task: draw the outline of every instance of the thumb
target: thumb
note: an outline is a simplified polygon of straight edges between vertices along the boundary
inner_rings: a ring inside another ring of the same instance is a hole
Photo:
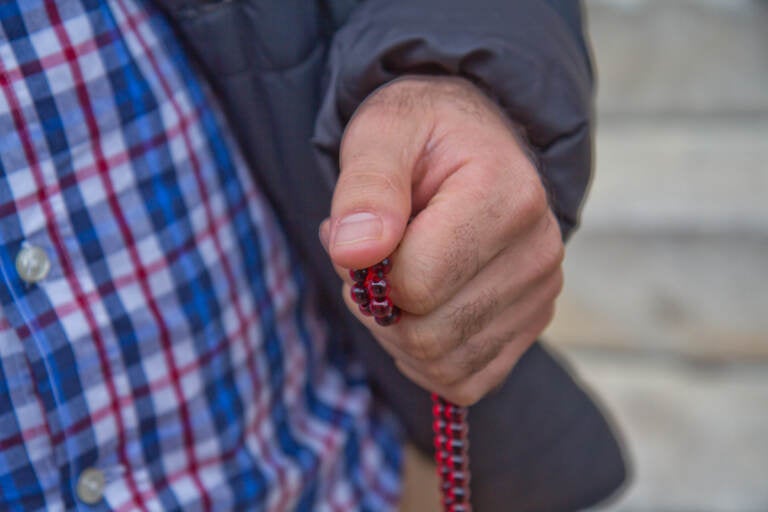
[[[394,252],[403,236],[411,211],[411,191],[415,166],[428,133],[423,117],[412,110],[403,113],[397,106],[397,99],[390,97],[399,91],[386,91],[390,86],[374,93],[375,100],[368,99],[358,110],[346,129],[340,148],[340,174],[333,196],[328,238],[328,249],[332,260],[336,265],[346,268],[363,268],[373,265]]]

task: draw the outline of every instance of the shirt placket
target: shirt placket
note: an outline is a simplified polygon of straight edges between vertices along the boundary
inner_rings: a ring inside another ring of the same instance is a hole
[[[4,115],[20,139],[15,151],[3,158],[16,164],[10,177],[4,165],[9,197],[4,197],[2,260],[2,285],[5,289],[4,308],[8,327],[14,329],[23,346],[33,385],[28,392],[36,395],[46,410],[43,430],[50,438],[56,466],[69,470],[69,482],[62,482],[81,503],[94,504],[101,500],[105,483],[103,475],[120,475],[124,469],[115,457],[120,441],[127,443],[124,428],[112,428],[109,424],[123,426],[122,405],[130,392],[117,343],[105,328],[103,305],[87,264],[80,252],[57,171],[47,150],[41,124],[9,45],[4,43],[0,48]],[[84,377],[91,377],[90,382],[102,381],[108,390],[103,407],[93,411],[91,403],[103,394],[95,386],[83,387]],[[88,360],[92,361],[95,353],[99,362],[91,368],[99,377],[73,374],[73,368]],[[69,335],[79,323],[84,332],[72,340]],[[20,198],[13,189],[13,183],[22,192]],[[118,432],[114,438],[108,432]]]

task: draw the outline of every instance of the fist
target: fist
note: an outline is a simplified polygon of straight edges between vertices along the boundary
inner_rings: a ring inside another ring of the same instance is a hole
[[[340,176],[334,193],[330,218],[320,225],[320,237],[344,283],[343,292],[349,308],[370,330],[406,376],[423,387],[461,405],[470,405],[502,383],[520,357],[550,322],[563,279],[561,267],[564,251],[560,232],[538,174],[508,117],[479,88],[458,77],[404,77],[378,89],[360,106],[346,128],[340,150]],[[392,260],[390,297],[404,313],[399,324],[384,328],[360,313],[350,296],[351,281],[347,269],[369,267],[389,255]]]

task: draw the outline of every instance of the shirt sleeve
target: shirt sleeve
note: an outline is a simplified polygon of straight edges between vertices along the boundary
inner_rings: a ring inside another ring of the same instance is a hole
[[[573,23],[574,16],[561,16],[552,3],[539,0],[482,0],[471,2],[459,0],[368,0],[355,9],[333,39],[328,57],[323,97],[313,139],[324,159],[335,161],[344,127],[360,103],[376,88],[403,74],[420,73],[458,75],[469,79],[488,92],[523,130],[536,155],[542,179],[549,192],[552,206],[566,238],[578,223],[580,207],[588,186],[592,165],[591,145],[593,100],[593,79],[589,58],[580,28]]]

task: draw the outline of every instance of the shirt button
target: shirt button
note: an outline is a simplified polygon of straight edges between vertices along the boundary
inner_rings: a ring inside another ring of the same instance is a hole
[[[16,268],[18,273],[22,280],[30,284],[38,282],[45,278],[50,270],[51,266],[49,258],[43,249],[35,246],[27,245],[21,249],[16,258]]]
[[[91,505],[98,503],[102,498],[105,485],[105,477],[101,470],[94,468],[88,468],[81,473],[78,479],[76,492],[80,500],[85,503]]]

